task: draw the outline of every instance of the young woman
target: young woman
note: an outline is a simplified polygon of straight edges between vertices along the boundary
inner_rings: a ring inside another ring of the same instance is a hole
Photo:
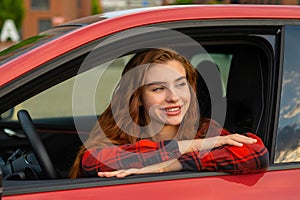
[[[233,173],[251,173],[263,171],[268,167],[268,152],[261,140],[253,133],[233,134],[222,128],[212,120],[199,116],[198,103],[196,96],[197,72],[187,59],[173,51],[164,49],[152,49],[137,54],[128,62],[122,74],[122,78],[115,90],[111,103],[99,118],[87,141],[79,152],[71,171],[70,178],[89,176],[112,177],[123,177],[133,174],[155,173],[186,170],[203,171],[219,171]]]

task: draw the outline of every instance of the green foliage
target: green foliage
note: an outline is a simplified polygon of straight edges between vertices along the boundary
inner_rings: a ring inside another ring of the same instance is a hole
[[[92,8],[91,7],[92,11],[92,15],[98,14],[103,12],[102,11],[102,10],[99,4],[99,0],[91,0],[91,4]]]
[[[0,52],[0,56],[2,56],[13,52],[17,50],[19,50],[19,53],[24,47],[24,49],[29,46],[33,44],[33,43],[46,37],[48,35],[37,35],[22,41],[1,51]],[[3,58],[1,59],[3,59],[7,58],[5,57]],[[9,57],[9,56],[10,55],[6,56]]]
[[[184,4],[193,4],[193,0],[177,0],[173,3],[175,4],[179,4],[177,5]]]
[[[5,20],[8,19],[12,19],[15,23],[18,29],[20,29],[22,24],[22,22],[25,12],[24,4],[23,0],[0,0],[0,28],[2,27]]]

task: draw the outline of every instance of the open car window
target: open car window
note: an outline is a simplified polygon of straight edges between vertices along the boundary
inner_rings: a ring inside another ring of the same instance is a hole
[[[25,109],[29,111],[31,116],[33,120],[38,119],[73,117],[74,115],[72,105],[73,105],[72,100],[75,80],[76,78],[81,79],[89,80],[92,76],[105,68],[105,70],[102,75],[102,78],[99,78],[99,83],[96,83],[99,85],[95,94],[95,99],[97,99],[96,109],[95,113],[91,113],[84,109],[84,106],[86,104],[86,100],[84,97],[84,91],[82,91],[82,105],[78,105],[79,107],[83,107],[80,111],[77,116],[90,116],[95,114],[100,115],[109,104],[112,93],[113,90],[121,76],[121,73],[125,65],[129,59],[133,55],[128,55],[123,57],[116,59],[112,62],[107,62],[75,76],[56,85],[46,90],[23,102],[14,107],[14,115],[8,120],[18,120],[16,114],[20,110]],[[106,68],[107,64],[110,66]]]
[[[78,150],[88,135],[96,121],[96,117],[100,115],[109,104],[115,87],[120,79],[122,70],[128,61],[139,49],[132,50],[140,44],[144,44],[143,36],[137,35],[121,38],[116,41],[112,40],[103,46],[91,45],[93,50],[74,57],[78,52],[74,52],[72,59],[65,60],[48,74],[42,74],[43,79],[48,81],[41,82],[34,78],[27,84],[35,86],[30,98],[24,97],[24,101],[18,103],[13,107],[13,114],[9,114],[12,110],[9,110],[6,118],[1,120],[8,130],[19,133],[21,128],[16,125],[17,121],[16,113],[20,110],[25,109],[29,112],[62,179],[68,179],[69,171]],[[249,131],[258,134],[266,143],[268,138],[265,123],[269,117],[263,112],[267,109],[268,101],[269,74],[273,60],[275,36],[270,33],[266,34],[245,34],[241,28],[242,34],[233,37],[230,33],[224,36],[220,32],[208,37],[207,33],[203,34],[201,28],[197,28],[191,34],[189,30],[177,29],[190,37],[201,46],[201,52],[191,48],[186,55],[193,65],[203,77],[208,79],[214,83],[213,88],[217,88],[213,95],[208,85],[206,89],[199,85],[198,97],[201,115],[214,118],[230,131],[243,132]],[[25,138],[8,136],[6,131],[3,142],[9,141],[11,145],[3,146],[4,151],[0,153],[4,160],[8,158],[20,146],[30,150]],[[77,80],[91,80],[100,74],[101,78],[97,79],[95,87],[87,83],[83,90],[77,90],[77,101],[74,109],[74,92]],[[79,130],[75,123],[74,118],[78,119],[85,126]],[[179,49],[190,49],[186,43],[182,43]],[[93,102],[89,102],[91,93],[94,93]],[[92,105],[95,109],[91,111],[86,105]],[[91,61],[85,60],[91,55]],[[150,175],[147,177],[156,177],[156,175]],[[227,110],[223,108],[224,102]],[[147,40],[147,44],[152,42]]]
[[[95,97],[97,99],[96,108],[96,114],[100,115],[109,104],[111,99],[112,93],[121,77],[121,73],[128,60],[134,55],[127,55],[117,59],[112,62],[110,61],[105,63],[56,85],[21,103],[14,107],[14,114],[7,120],[18,121],[16,114],[19,110],[25,109],[29,111],[32,119],[58,118],[63,117],[71,117],[75,114],[72,111],[72,95],[74,87],[75,78],[88,79],[100,70],[103,70],[108,64],[99,81]],[[215,66],[220,76],[222,92],[222,96],[226,98],[226,89],[231,62],[232,54],[218,53],[205,54],[201,53],[201,54],[192,55],[191,62],[195,68],[206,61],[211,61]],[[88,116],[94,114],[81,109],[80,116]],[[82,104],[86,103],[83,99]]]

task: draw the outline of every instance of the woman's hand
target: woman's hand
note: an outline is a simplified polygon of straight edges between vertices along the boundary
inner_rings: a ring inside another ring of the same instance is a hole
[[[257,142],[257,140],[253,138],[249,137],[239,134],[231,134],[229,135],[221,136],[217,136],[208,138],[191,140],[179,141],[178,140],[179,150],[181,154],[183,154],[195,151],[207,150],[225,145],[230,145],[234,146],[241,147],[245,144],[253,144]]]
[[[131,168],[133,169],[119,170],[118,170],[110,172],[98,172],[98,176],[101,177],[107,177],[105,178],[114,177],[121,178],[125,177],[129,175],[136,174],[141,174],[141,169]]]
[[[230,135],[222,136],[218,136],[214,147],[217,147],[225,145],[231,145],[241,147],[244,145],[242,144],[253,144],[257,142],[257,140],[253,138],[238,134],[232,134]]]
[[[98,176],[101,177],[114,177],[121,178],[125,177],[129,175],[138,174],[160,173],[164,172],[179,171],[183,168],[182,167],[180,163],[177,159],[174,159],[172,160],[157,164],[144,167],[139,169],[135,168],[128,169],[122,170],[118,170],[110,172],[98,172]]]
[[[231,135],[222,136],[218,136],[204,139],[202,146],[202,149],[207,149],[214,148],[226,145],[230,145],[234,146],[241,147],[245,144],[253,144],[257,142],[257,140],[253,138],[238,134],[229,134]]]

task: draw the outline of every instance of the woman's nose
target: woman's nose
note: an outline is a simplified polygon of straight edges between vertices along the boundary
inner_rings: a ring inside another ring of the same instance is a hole
[[[167,92],[167,97],[166,99],[167,101],[171,101],[175,102],[179,100],[178,96],[175,92],[170,89],[168,89]]]

